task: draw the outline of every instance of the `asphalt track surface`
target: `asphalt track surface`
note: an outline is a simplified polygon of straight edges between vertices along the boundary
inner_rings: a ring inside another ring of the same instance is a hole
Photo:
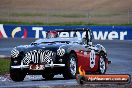
[[[95,44],[99,43],[103,45],[106,49],[108,53],[109,60],[113,61],[112,62],[109,66],[108,70],[107,71],[108,74],[130,74],[132,77],[132,41],[118,41],[120,40],[109,41],[107,40],[103,41],[99,40],[101,41],[93,41],[93,44]],[[11,80],[0,80],[0,86],[1,88],[6,87],[46,87],[63,86],[69,86],[78,85],[75,79],[65,80],[64,80],[62,75],[56,75],[53,80],[46,81],[46,80],[41,77],[43,76],[26,76],[25,80],[22,82],[14,82]],[[12,48],[18,45],[29,44],[34,41],[36,40],[34,39],[0,39],[0,56],[10,56],[10,52]]]

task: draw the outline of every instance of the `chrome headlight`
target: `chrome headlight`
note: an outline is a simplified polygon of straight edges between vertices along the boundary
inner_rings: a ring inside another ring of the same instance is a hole
[[[19,52],[16,48],[13,48],[12,52],[11,50],[11,57],[15,58],[18,57],[19,53]]]
[[[57,55],[62,56],[65,54],[65,49],[61,48],[60,47],[57,51]]]

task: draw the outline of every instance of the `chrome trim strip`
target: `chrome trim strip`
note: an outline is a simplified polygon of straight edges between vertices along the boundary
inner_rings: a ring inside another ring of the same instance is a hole
[[[46,64],[45,67],[53,67],[51,68],[56,67],[65,67],[65,64]],[[16,69],[20,69],[18,68],[22,69],[25,68],[29,68],[29,65],[19,65],[15,66],[11,66],[11,68]]]

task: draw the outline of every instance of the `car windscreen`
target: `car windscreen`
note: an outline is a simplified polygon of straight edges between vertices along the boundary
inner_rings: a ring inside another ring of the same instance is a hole
[[[35,43],[75,43],[73,42],[78,43],[82,40],[81,39],[75,38],[51,38],[49,39],[40,39],[35,41]]]

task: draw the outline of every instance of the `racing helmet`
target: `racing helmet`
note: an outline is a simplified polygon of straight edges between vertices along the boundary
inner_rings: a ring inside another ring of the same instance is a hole
[[[54,38],[58,37],[58,32],[54,31],[49,31],[47,34],[47,38]]]

